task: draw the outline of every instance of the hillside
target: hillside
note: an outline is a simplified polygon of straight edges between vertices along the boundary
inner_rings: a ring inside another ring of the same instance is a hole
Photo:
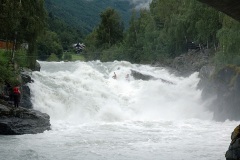
[[[120,14],[124,22],[124,23],[126,27],[131,16],[131,11],[133,7],[129,2],[130,1],[107,0],[46,0],[45,2],[48,12],[61,19],[62,19],[73,27],[80,28],[84,34],[91,32],[94,27],[99,23],[100,19],[100,13],[109,7],[116,9]]]

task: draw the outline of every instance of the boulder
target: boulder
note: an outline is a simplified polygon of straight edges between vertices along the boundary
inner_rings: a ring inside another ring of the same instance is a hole
[[[134,70],[131,70],[131,74],[134,78],[134,79],[138,80],[142,79],[140,80],[147,80],[145,81],[152,80],[156,80],[156,78],[150,75],[144,74]]]
[[[28,87],[28,83],[32,83],[33,81],[29,75],[30,74],[32,73],[30,72],[25,72],[27,71],[21,73],[21,75],[22,84],[21,85],[21,94],[22,92],[21,97],[20,106],[28,109],[31,109],[33,105],[32,104],[31,99],[30,88]]]
[[[216,87],[213,85],[211,80],[214,75],[215,69],[215,67],[210,65],[206,65],[202,67],[199,72],[199,76],[200,80],[198,84],[198,88],[202,90],[202,95],[201,93],[202,99],[206,99],[208,98],[216,95]]]
[[[199,72],[202,67],[208,64],[209,64],[209,58],[211,50],[206,49],[203,53],[203,51],[190,51],[175,58],[170,66],[178,71],[184,76],[188,76],[194,72]]]
[[[239,131],[240,127],[240,126],[237,126],[234,130],[231,135],[231,140],[232,140],[227,151],[225,155],[226,159],[227,160],[239,160],[240,158],[240,129]]]
[[[133,79],[140,80],[146,80],[144,81],[153,80],[160,80],[165,83],[171,84],[175,84],[172,82],[161,78],[157,78],[153,76],[146,74],[144,74],[140,72],[133,70],[131,70],[131,75],[135,78]]]
[[[21,97],[20,106],[24,108],[31,109],[32,109],[33,106],[31,100],[30,88],[26,85],[24,85],[20,88],[22,89],[22,93]]]
[[[41,69],[40,63],[36,61],[36,62],[35,66],[34,71],[40,71]]]
[[[206,99],[212,96],[215,96],[215,98],[212,102],[208,107],[214,114],[214,119],[220,121],[224,121],[228,119],[231,120],[236,120],[236,121],[240,120],[240,110],[239,106],[240,102],[240,68],[236,66],[231,66],[229,65],[215,73],[209,72],[210,73],[210,77],[206,76],[206,79],[202,78],[203,79],[199,82],[203,83],[204,82],[200,82],[205,80],[204,85],[200,84],[199,85],[202,90],[202,99]]]
[[[0,104],[0,135],[16,135],[29,134],[33,134],[42,133],[47,130],[50,130],[50,119],[49,115],[40,112],[35,110],[22,108],[23,107],[16,108],[12,108],[12,107]]]

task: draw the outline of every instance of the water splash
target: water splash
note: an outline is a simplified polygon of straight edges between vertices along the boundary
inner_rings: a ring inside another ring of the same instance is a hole
[[[148,121],[171,120],[195,118],[202,119],[212,119],[212,114],[206,111],[200,97],[201,92],[196,86],[199,80],[197,72],[186,78],[176,76],[168,72],[165,68],[153,67],[146,65],[138,65],[123,61],[118,61],[103,63],[99,61],[93,61],[89,62],[40,62],[41,66],[41,72],[34,72],[32,76],[34,83],[30,84],[31,91],[34,108],[50,114],[51,121],[67,121],[73,123],[99,122],[132,121]],[[151,76],[173,82],[174,84],[169,84],[159,80],[152,80],[146,81],[140,80],[136,80],[131,75],[126,80],[126,74],[131,74],[132,69]],[[112,78],[114,72],[118,75],[116,80]]]

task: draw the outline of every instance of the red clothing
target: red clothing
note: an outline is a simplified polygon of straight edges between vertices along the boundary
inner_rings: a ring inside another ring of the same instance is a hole
[[[20,92],[18,87],[14,87],[13,91],[15,95],[16,94],[20,94]]]

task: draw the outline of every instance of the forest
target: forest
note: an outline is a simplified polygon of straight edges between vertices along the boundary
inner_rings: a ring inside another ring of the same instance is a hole
[[[123,34],[123,38],[115,34],[111,34],[108,39],[103,40],[99,34],[108,35],[109,30],[117,30],[115,24],[107,30],[106,29],[112,23],[118,19],[119,28],[122,25],[121,20],[118,18],[113,19],[109,18],[109,21],[105,21],[104,13],[101,14],[101,23],[91,34],[86,37],[85,41],[88,48],[88,52],[89,59],[99,59],[103,61],[124,60],[134,63],[144,63],[151,64],[157,62],[165,63],[170,60],[188,51],[189,47],[189,43],[194,44],[195,49],[208,49],[212,50],[213,63],[218,69],[228,64],[240,65],[239,52],[239,22],[195,0],[185,0],[181,1],[175,0],[153,0],[149,9],[143,9],[138,12],[133,10],[131,19],[129,23],[129,28],[125,31],[119,30],[119,34]],[[120,38],[116,43],[109,43],[110,36],[112,40]],[[108,9],[104,12],[107,13]],[[116,11],[114,14],[118,14]]]
[[[45,3],[46,9],[49,13],[53,13],[54,15],[55,16],[61,19],[68,24],[73,27],[77,28],[82,31],[84,35],[85,35],[92,31],[93,28],[100,22],[100,18],[99,14],[103,11],[108,7],[113,8],[120,14],[124,22],[124,26],[128,26],[128,22],[130,18],[131,12],[131,8],[135,7],[127,0],[95,0],[91,1],[87,0],[45,0]]]
[[[189,48],[189,44],[191,44],[191,48],[204,50],[210,48],[213,59],[213,63],[217,68],[221,68],[229,64],[240,65],[240,59],[239,45],[240,39],[240,26],[238,22],[224,14],[217,11],[195,0],[152,0],[150,7],[139,10],[132,9],[129,23],[127,27],[120,13],[116,9],[109,7],[99,13],[99,23],[86,32],[79,27],[72,25],[59,15],[52,10],[48,11],[45,3],[51,4],[50,1],[39,0],[35,1],[26,0],[20,1],[1,0],[0,10],[4,11],[0,13],[0,23],[2,30],[0,34],[0,39],[6,41],[15,42],[19,45],[23,43],[28,43],[28,50],[19,49],[16,52],[15,60],[27,67],[34,68],[36,60],[73,60],[72,57],[76,55],[76,50],[71,46],[75,43],[84,42],[86,48],[80,53],[85,60],[97,60],[105,61],[124,60],[133,63],[151,64],[158,63],[166,64],[176,57],[187,52]],[[4,56],[6,51],[1,50],[1,66],[8,66],[8,62]],[[7,68],[1,67],[2,71]]]

